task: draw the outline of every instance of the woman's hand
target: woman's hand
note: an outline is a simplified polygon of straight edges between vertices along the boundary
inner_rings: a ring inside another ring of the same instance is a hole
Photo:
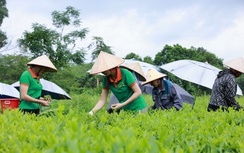
[[[123,104],[119,103],[111,105],[111,108],[114,110],[120,110],[123,106]]]
[[[44,98],[40,97],[39,101],[40,99],[40,103],[41,105],[46,107],[49,106],[49,105],[51,101],[52,100],[48,98]]]

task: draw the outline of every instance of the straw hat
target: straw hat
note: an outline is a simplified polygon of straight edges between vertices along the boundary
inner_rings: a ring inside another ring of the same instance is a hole
[[[138,75],[138,80],[142,81],[146,81],[146,79],[143,71],[139,63],[137,62],[133,62],[135,63],[131,63],[120,65],[120,67],[124,67],[133,71],[137,73]]]
[[[244,73],[244,57],[240,57],[229,61],[223,64],[225,65],[242,73]]]
[[[27,62],[28,67],[29,65],[33,65],[42,66],[48,68],[48,70],[46,71],[57,72],[57,69],[56,68],[46,55],[41,55],[43,56],[40,56],[34,59],[28,63]]]
[[[146,75],[146,78],[147,80],[141,84],[143,85],[147,84],[157,79],[158,79],[162,78],[168,75],[159,72],[153,69],[149,69]]]
[[[92,67],[89,73],[91,74],[95,74],[103,72],[118,66],[124,62],[124,59],[118,57],[114,55],[101,51],[98,57]]]

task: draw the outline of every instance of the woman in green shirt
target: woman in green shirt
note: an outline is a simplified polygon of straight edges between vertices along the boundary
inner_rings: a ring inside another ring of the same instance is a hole
[[[142,98],[142,93],[135,79],[130,71],[124,68],[118,67],[118,66],[124,62],[124,60],[120,58],[110,54],[101,51],[90,72],[90,74],[92,74],[103,73],[105,76],[103,82],[103,87],[101,97],[100,99],[95,106],[88,114],[92,115],[97,111],[101,109],[105,104],[107,99],[109,89],[111,90],[116,97],[120,103],[114,104],[110,107],[115,110],[122,110],[120,109],[126,110],[145,112],[146,110],[146,103],[143,97]]]
[[[25,113],[34,113],[38,115],[40,111],[40,105],[44,106],[48,106],[51,100],[50,98],[46,99],[45,99],[41,97],[42,89],[42,85],[39,80],[42,75],[46,72],[50,71],[51,72],[56,72],[57,70],[56,68],[49,59],[46,55],[41,55],[43,56],[38,57],[27,64],[29,67],[27,71],[23,72],[20,78],[20,102],[19,109]]]

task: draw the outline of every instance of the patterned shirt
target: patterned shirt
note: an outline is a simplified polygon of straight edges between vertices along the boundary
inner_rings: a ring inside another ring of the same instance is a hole
[[[210,103],[209,104],[217,106],[221,106],[226,108],[228,107],[232,107],[237,106],[235,107],[240,107],[240,105],[236,102],[235,98],[237,89],[237,86],[236,79],[233,73],[229,69],[225,69],[225,70],[219,72],[219,73],[216,79],[215,80],[212,90],[210,101]]]
[[[158,109],[161,108],[162,110],[167,109],[169,109],[173,107],[179,110],[182,108],[182,101],[180,96],[177,92],[171,81],[167,80],[162,80],[163,88],[161,91],[158,87],[154,87],[152,91],[152,96],[154,103],[154,105],[150,108],[154,109]]]

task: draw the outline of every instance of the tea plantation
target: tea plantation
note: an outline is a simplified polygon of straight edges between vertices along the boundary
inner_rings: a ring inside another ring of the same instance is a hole
[[[159,153],[184,153],[198,153],[202,152],[207,153],[212,153],[233,152],[244,153],[244,110],[237,112],[233,110],[226,112],[207,112],[206,110],[210,96],[196,97],[196,102],[193,109],[191,104],[184,103],[184,108],[180,111],[171,110],[167,111],[153,111],[149,110],[146,114],[134,114],[130,112],[121,111],[121,113],[108,114],[105,107],[91,117],[88,113],[96,103],[100,97],[99,93],[90,90],[80,95],[71,95],[72,100],[53,100],[51,107],[43,108],[40,116],[28,115],[22,115],[17,109],[4,111],[0,116],[0,153],[7,153],[84,153]],[[143,95],[147,102],[149,107],[153,103],[150,95]],[[244,97],[236,97],[237,101],[244,107]]]

